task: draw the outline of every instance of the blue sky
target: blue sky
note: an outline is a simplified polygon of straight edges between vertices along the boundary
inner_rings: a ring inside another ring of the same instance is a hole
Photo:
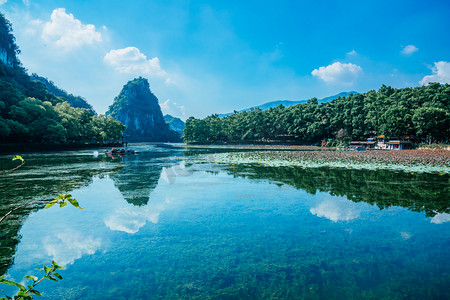
[[[104,113],[127,81],[139,76],[148,77],[152,91],[158,98],[163,111],[185,119],[190,116],[203,117],[213,113],[225,113],[276,100],[301,100],[313,97],[323,98],[344,91],[364,92],[373,89],[377,90],[383,83],[394,87],[417,86],[431,81],[450,82],[450,1],[262,1],[201,1],[152,1],[80,0],[74,1],[44,0],[0,0],[0,9],[12,23],[17,42],[22,52],[19,58],[28,70],[48,78],[68,92],[85,97],[99,113]]]

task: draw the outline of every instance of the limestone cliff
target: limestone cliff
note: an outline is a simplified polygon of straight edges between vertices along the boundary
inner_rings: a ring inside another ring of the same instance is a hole
[[[160,142],[177,141],[178,135],[170,129],[164,120],[157,98],[150,90],[149,84],[147,79],[140,77],[126,83],[119,95],[115,98],[113,103],[109,108],[106,114],[111,116],[123,123],[127,128],[125,132],[125,137],[126,141],[135,142]]]

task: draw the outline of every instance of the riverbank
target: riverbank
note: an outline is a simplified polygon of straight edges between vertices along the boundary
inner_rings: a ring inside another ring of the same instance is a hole
[[[33,152],[59,151],[77,150],[97,148],[106,147],[121,147],[124,145],[121,143],[93,144],[84,144],[80,143],[72,144],[39,144],[22,143],[18,144],[0,144],[0,154],[19,154]]]
[[[442,150],[409,150],[397,151],[393,150],[365,151],[291,151],[263,151],[241,152],[212,154],[208,157],[217,163],[239,164],[273,166],[285,166],[311,168],[312,167],[332,167],[375,170],[378,169],[385,169],[409,172],[417,172],[446,174],[450,174],[450,151]]]
[[[336,148],[327,148],[316,146],[309,146],[287,145],[250,145],[252,144],[236,145],[232,144],[228,145],[193,145],[190,144],[186,145],[181,145],[187,149],[215,149],[246,150],[303,150],[318,150],[316,151],[323,150],[333,150]]]

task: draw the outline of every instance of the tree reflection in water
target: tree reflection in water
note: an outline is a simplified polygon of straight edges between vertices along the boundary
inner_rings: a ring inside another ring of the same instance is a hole
[[[439,214],[450,213],[450,191],[449,176],[433,174],[394,172],[386,170],[378,170],[374,171],[350,169],[315,168],[263,167],[237,165],[226,168],[227,172],[235,176],[253,179],[266,179],[281,184],[286,184],[313,194],[317,192],[326,192],[334,196],[345,196],[353,202],[364,202],[384,209],[393,206],[400,206],[416,212],[425,212],[427,217],[433,217]]]

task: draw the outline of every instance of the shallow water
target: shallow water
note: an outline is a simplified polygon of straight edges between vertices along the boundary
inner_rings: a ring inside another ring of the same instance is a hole
[[[177,148],[140,145],[140,155],[114,158],[94,155],[92,151],[26,155],[26,165],[17,171],[0,177],[2,212],[15,203],[24,203],[38,199],[50,199],[61,192],[70,192],[85,209],[81,210],[72,207],[25,210],[9,219],[2,227],[0,255],[3,269],[8,276],[18,281],[26,274],[40,274],[32,269],[55,260],[67,268],[59,273],[65,278],[60,283],[44,282],[37,288],[50,299],[93,299],[206,298],[361,299],[445,299],[450,293],[450,205],[449,176],[382,171],[350,170],[326,168],[279,168],[242,165],[213,164],[203,159],[204,153],[183,151]]]

